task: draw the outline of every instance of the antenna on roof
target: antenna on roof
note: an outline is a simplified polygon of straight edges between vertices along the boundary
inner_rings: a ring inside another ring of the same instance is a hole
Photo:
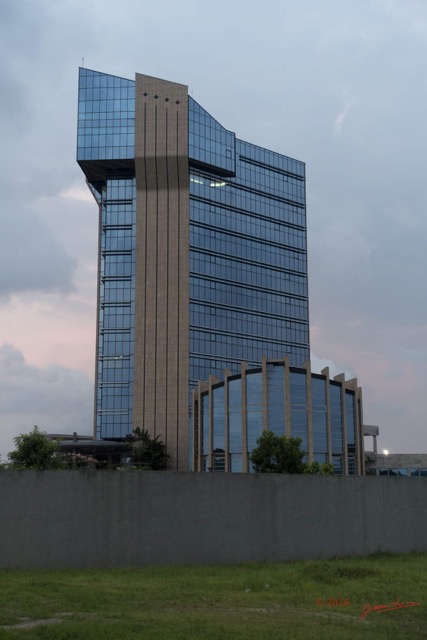
[[[82,66],[84,69],[84,56],[82,59]]]

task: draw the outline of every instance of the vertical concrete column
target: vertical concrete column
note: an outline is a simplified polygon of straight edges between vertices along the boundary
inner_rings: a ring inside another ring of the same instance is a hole
[[[208,381],[209,399],[209,429],[208,434],[209,440],[208,453],[209,451],[208,464],[208,469],[214,471],[214,458],[213,454],[214,446],[213,448],[214,438],[214,395],[213,386],[219,382],[218,378],[210,374]]]
[[[289,356],[285,356],[277,360],[283,368],[283,418],[282,431],[282,435],[286,435],[286,421],[287,423],[286,416],[286,371],[287,365],[289,361]],[[268,403],[268,397],[267,400]]]
[[[248,473],[248,448],[247,425],[247,389],[246,378],[247,380],[246,371],[248,367],[246,362],[241,362],[242,405],[242,468],[244,473]]]
[[[203,471],[203,426],[205,417],[203,411],[203,394],[209,390],[209,385],[207,381],[199,381],[197,389],[198,405],[198,435],[197,433],[198,441],[198,471],[201,472]]]
[[[225,416],[224,433],[225,447],[224,445],[225,457],[225,472],[230,472],[230,457],[229,434],[229,378],[233,373],[228,369],[224,369],[224,416]]]
[[[341,408],[341,421],[342,425],[343,459],[343,475],[348,475],[348,462],[347,439],[346,409],[345,400],[345,374],[340,374],[336,376],[335,375],[334,380],[340,383]]]
[[[188,435],[189,329],[189,181],[188,158],[188,90],[186,86],[136,74],[135,137],[136,219],[135,355],[134,374],[134,426],[144,427],[153,435],[161,435],[170,456],[170,469],[186,470],[188,466]]]
[[[285,435],[290,438],[292,434],[291,415],[291,397],[290,374],[290,368],[289,359],[287,356],[285,359],[284,384],[284,390],[285,412]]]
[[[199,382],[198,387],[192,391],[192,398],[193,402],[192,407],[192,424],[193,426],[192,430],[193,442],[193,470],[196,472],[202,472],[203,446],[203,415],[202,392],[207,390],[208,386],[206,382]]]
[[[268,391],[267,368],[267,357],[263,356],[262,359],[262,401],[263,431],[268,430]]]
[[[306,384],[307,406],[307,438],[308,444],[307,461],[309,465],[313,460],[313,419],[312,396],[311,366],[310,360],[304,363],[303,367],[306,371]]]
[[[192,419],[191,417],[192,425],[192,468],[194,472],[199,472],[199,447],[201,441],[199,435],[199,415],[200,393],[199,388],[197,388],[192,390]]]
[[[215,424],[214,420],[215,416],[215,393],[212,387],[219,382],[219,378],[215,376],[209,376],[208,389],[209,387],[209,454],[209,461],[208,465],[213,472],[214,468],[214,435]]]
[[[357,389],[358,389],[357,378],[353,378],[345,382],[345,389],[354,391],[354,421],[355,429],[354,427],[355,435],[355,474],[358,475],[360,474],[360,469],[359,465],[360,457],[360,453],[359,446],[360,446],[358,434],[360,428],[359,419],[359,407]]]
[[[331,423],[330,400],[330,393],[329,378],[330,374],[329,367],[325,367],[320,373],[325,377],[325,391],[326,413],[327,437],[327,461],[332,464],[332,454],[331,431]]]
[[[357,386],[357,380],[355,380],[355,437],[356,465],[356,475],[365,475],[364,449],[363,426],[363,413],[362,388]]]
[[[365,466],[365,457],[364,444],[363,427],[364,423],[363,412],[363,399],[362,388],[358,386],[357,393],[358,415],[359,425],[358,423],[357,434],[358,441],[359,461],[358,466],[360,470],[360,475],[365,475],[366,471]]]
[[[283,370],[283,407],[284,411],[283,412],[283,416],[282,435],[286,435],[286,379],[286,367],[288,360],[288,356],[286,356],[281,359],[278,361],[282,364]]]

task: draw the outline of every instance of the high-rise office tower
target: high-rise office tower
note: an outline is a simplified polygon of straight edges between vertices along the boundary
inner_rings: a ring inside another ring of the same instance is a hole
[[[238,372],[242,360],[255,367],[263,357],[280,358],[288,354],[291,364],[301,366],[309,357],[307,270],[305,201],[305,166],[301,162],[238,139],[190,97],[186,86],[138,74],[133,81],[81,68],[79,77],[78,160],[99,207],[99,263],[95,416],[95,438],[121,439],[139,425],[154,435],[160,434],[171,456],[170,468],[188,469],[190,388],[210,374],[221,376],[224,368]]]

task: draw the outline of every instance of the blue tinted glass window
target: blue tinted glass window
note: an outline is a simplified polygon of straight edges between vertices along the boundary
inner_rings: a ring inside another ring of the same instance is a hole
[[[267,386],[268,408],[268,429],[278,435],[285,435],[285,395],[284,376],[285,368],[281,365],[267,365]]]
[[[305,168],[303,163],[245,142],[228,138],[228,132],[190,98],[190,323],[191,358],[190,377],[193,382],[199,376],[206,380],[210,372],[221,375],[216,366],[227,367],[236,373],[243,359],[251,366],[259,366],[262,356],[281,358],[288,354],[291,363],[300,367],[309,356],[306,229],[305,206]]]
[[[189,97],[189,157],[194,161],[201,162],[213,168],[221,169],[229,172],[234,173],[235,167],[235,134],[227,130],[221,125],[205,110],[196,101]]]
[[[213,430],[214,428],[213,437],[213,446],[216,453],[218,450],[225,451],[225,397],[224,386],[220,386],[213,389]]]
[[[96,438],[124,438],[133,429],[133,373],[134,339],[135,262],[136,206],[135,202],[136,192],[135,179],[112,179],[107,181],[99,196],[101,216],[100,247],[98,340],[96,395]]]
[[[243,458],[242,454],[238,454],[232,453],[230,456],[230,463],[231,471],[234,472],[243,472]]]
[[[333,454],[332,457],[332,462],[334,470],[334,474],[337,475],[342,475],[343,473],[343,456]]]
[[[355,400],[354,393],[346,390],[345,393],[346,420],[347,438],[348,460],[348,471],[349,475],[353,475],[356,473],[355,428]]]
[[[241,378],[229,381],[229,449],[231,454],[242,454],[242,405]]]
[[[202,450],[204,455],[208,455],[210,447],[209,444],[209,395],[202,395],[202,435],[203,445]]]
[[[247,434],[248,452],[250,453],[256,445],[256,441],[261,434],[263,429],[263,415],[262,392],[262,374],[261,373],[253,373],[246,376],[247,402]]]
[[[333,454],[343,454],[343,430],[342,426],[343,424],[341,400],[341,385],[331,382],[330,383],[330,407],[331,429],[331,445]]]
[[[308,449],[307,401],[306,378],[306,374],[301,372],[291,371],[290,374],[291,411],[291,429],[292,437],[299,437],[302,441],[301,447],[306,453]]]
[[[78,120],[78,137],[77,160],[133,159],[134,155],[135,109],[135,82],[96,72],[86,69],[80,69]],[[107,83],[112,84],[108,88]]]
[[[327,454],[327,427],[326,404],[326,383],[324,379],[312,377],[312,409],[313,431],[313,450],[315,457],[319,454]],[[320,455],[318,461],[326,462]]]

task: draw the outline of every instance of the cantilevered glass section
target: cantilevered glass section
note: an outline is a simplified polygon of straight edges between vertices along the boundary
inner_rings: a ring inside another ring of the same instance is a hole
[[[215,174],[223,173],[231,176],[235,175],[235,150],[236,142],[234,133],[227,130],[221,125],[205,110],[193,99],[189,96],[189,156],[194,166],[198,163],[205,168],[208,167],[212,168]]]
[[[135,82],[121,78],[81,68],[79,82],[78,138],[77,143],[77,160],[97,160],[134,159],[135,111]]]

